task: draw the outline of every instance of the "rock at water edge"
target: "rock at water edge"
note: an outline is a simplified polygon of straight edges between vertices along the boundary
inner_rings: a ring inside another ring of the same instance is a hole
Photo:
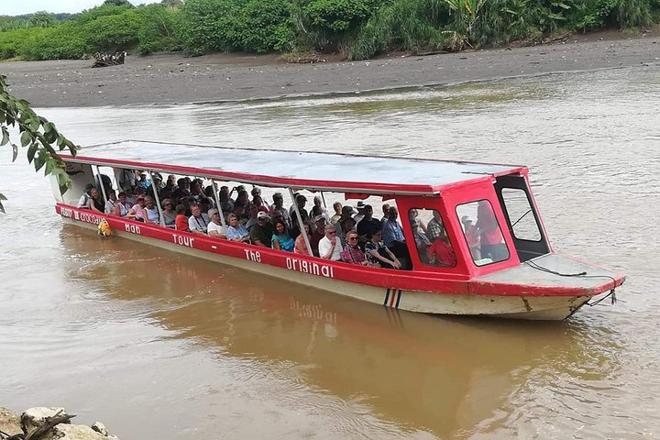
[[[68,415],[63,408],[57,407],[36,407],[26,410],[21,416],[21,425],[24,433],[27,435],[31,433],[46,422],[46,418],[51,418],[57,416],[64,416]]]
[[[0,407],[0,430],[10,435],[14,435],[22,433],[19,416],[15,414],[7,409]]]
[[[109,440],[109,437],[102,434],[85,425],[73,425],[61,424],[55,426],[52,431],[52,440]]]

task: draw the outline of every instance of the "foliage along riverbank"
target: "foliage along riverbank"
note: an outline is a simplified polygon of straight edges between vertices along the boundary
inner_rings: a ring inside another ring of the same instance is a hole
[[[399,50],[418,52],[494,47],[517,41],[532,43],[554,34],[566,32],[585,32],[602,29],[625,29],[649,26],[660,22],[660,0],[268,0],[173,0],[164,0],[159,4],[134,7],[125,0],[107,0],[103,5],[72,15],[37,14],[18,18],[0,17],[0,60],[15,58],[27,60],[78,59],[92,53],[127,50],[145,54],[164,51],[180,51],[194,56],[214,52],[282,53],[312,51],[342,53],[350,59],[366,59],[385,52]]]

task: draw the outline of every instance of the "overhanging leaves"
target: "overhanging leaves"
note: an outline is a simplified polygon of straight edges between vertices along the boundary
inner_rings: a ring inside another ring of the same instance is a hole
[[[20,134],[20,145],[27,148],[27,160],[34,165],[36,172],[45,167],[45,175],[51,174],[56,176],[62,193],[66,192],[71,184],[70,178],[65,171],[65,165],[58,155],[56,150],[68,150],[74,157],[80,148],[57,131],[56,126],[45,118],[38,115],[31,109],[29,102],[15,97],[7,91],[6,77],[0,74],[0,128],[2,135],[0,142],[0,146],[8,144],[11,140],[8,127],[15,127]],[[17,159],[19,147],[16,143],[12,143],[12,161]],[[0,193],[0,212],[5,213],[1,202],[7,199]]]

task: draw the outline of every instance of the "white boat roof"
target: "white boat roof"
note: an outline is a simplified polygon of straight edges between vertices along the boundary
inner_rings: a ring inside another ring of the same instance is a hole
[[[383,194],[437,195],[443,187],[474,181],[505,174],[527,172],[524,167],[512,165],[393,157],[376,157],[347,154],[276,150],[228,148],[158,142],[128,140],[82,148],[75,158],[63,155],[65,161],[95,164],[123,168],[142,169],[176,174],[215,177],[219,180],[238,181],[266,186],[288,186],[308,189],[365,192]]]

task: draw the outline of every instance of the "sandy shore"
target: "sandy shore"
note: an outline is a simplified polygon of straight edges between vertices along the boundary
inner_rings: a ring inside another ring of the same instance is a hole
[[[128,56],[125,65],[92,70],[90,60],[74,61],[8,62],[0,64],[0,71],[8,76],[11,92],[38,107],[119,105],[128,104],[166,104],[268,98],[284,96],[368,91],[376,89],[485,80],[512,76],[645,65],[660,65],[660,37],[656,33],[641,37],[628,37],[622,34],[586,39],[571,38],[564,42],[541,46],[490,50],[426,56],[392,57],[360,62],[332,62],[312,64],[285,64],[273,56],[211,55],[188,59],[180,55]]]

